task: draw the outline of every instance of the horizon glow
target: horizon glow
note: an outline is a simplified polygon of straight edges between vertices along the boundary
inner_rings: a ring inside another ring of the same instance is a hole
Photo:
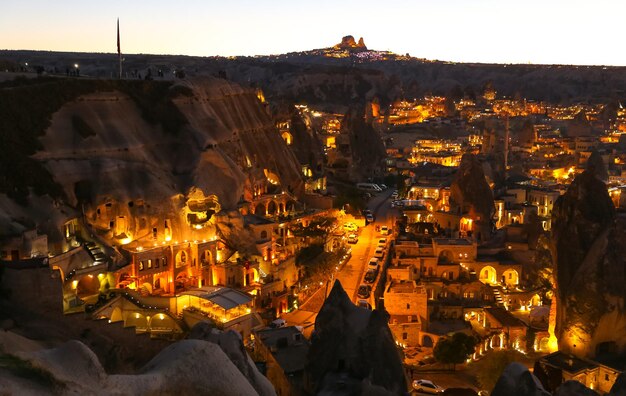
[[[589,1],[541,0],[518,1],[498,0],[394,0],[375,2],[370,0],[333,2],[328,0],[312,2],[278,0],[256,1],[248,0],[214,1],[188,0],[182,4],[160,0],[146,1],[132,1],[110,0],[104,4],[73,0],[54,2],[42,0],[27,0],[4,4],[0,16],[0,49],[20,49],[77,52],[116,52],[116,19],[120,17],[121,47],[123,54],[160,54],[202,56],[269,55],[329,47],[339,42],[343,36],[363,37],[368,48],[435,60],[464,62],[600,65],[626,66],[626,55],[618,46],[622,14],[626,14],[626,2],[603,0]]]

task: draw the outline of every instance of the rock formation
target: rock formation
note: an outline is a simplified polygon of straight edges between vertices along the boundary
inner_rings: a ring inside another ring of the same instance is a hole
[[[354,180],[365,180],[365,178],[374,176],[382,170],[382,162],[385,157],[385,149],[381,137],[371,125],[365,122],[364,111],[363,107],[357,106],[350,109],[345,116],[342,125],[342,134],[349,135],[350,147],[350,151],[352,158],[352,166],[351,173]]]
[[[355,306],[343,289],[339,281],[336,281],[316,319],[314,331],[311,338],[311,347],[308,354],[306,371],[310,379],[311,392],[319,392],[325,390],[332,390],[338,381],[349,384],[354,394],[362,394],[366,388],[373,386],[384,388],[389,394],[404,395],[407,388],[401,361],[392,335],[387,324],[388,316],[386,312],[377,310],[371,311]]]
[[[626,312],[624,306],[625,299],[626,267],[624,259],[626,251],[623,241],[626,237],[625,220],[615,217],[615,209],[604,184],[591,171],[587,170],[576,177],[566,192],[555,203],[552,215],[552,251],[555,263],[556,292],[557,302],[555,334],[559,341],[559,350],[583,357],[594,357],[598,354],[623,352],[626,347]]]
[[[522,147],[527,148],[531,148],[535,142],[536,138],[536,135],[532,121],[526,120],[522,126],[518,134],[518,144]]]
[[[54,203],[41,204],[32,195],[30,208],[17,210],[0,196],[0,229],[26,229],[61,230],[64,222],[82,212],[86,220],[107,240],[148,237],[156,227],[162,232],[164,222],[176,230],[191,230],[182,235],[171,235],[172,240],[200,240],[213,235],[216,222],[212,215],[221,210],[235,210],[244,192],[246,180],[251,178],[260,183],[267,183],[266,174],[276,175],[277,188],[299,195],[304,188],[298,160],[276,131],[274,124],[254,92],[222,79],[201,77],[175,83],[151,81],[129,83],[99,80],[69,80],[56,79],[13,89],[0,95],[1,100],[17,99],[45,92],[59,90],[59,96],[44,97],[57,104],[31,110],[34,128],[15,138],[22,139],[14,148],[24,161],[34,161],[51,176],[50,180],[61,192]],[[0,120],[0,131],[11,129],[24,115],[15,112]],[[110,226],[111,219],[124,218],[123,232]],[[11,191],[17,181],[2,179],[2,191]],[[207,219],[196,228],[180,226],[200,219]],[[20,225],[18,217],[32,219],[36,223]],[[63,236],[49,235],[49,243],[57,243]],[[23,146],[36,151],[32,156]],[[43,221],[56,223],[45,227]],[[163,105],[161,96],[168,98]]]
[[[94,353],[79,341],[70,341],[56,348],[33,350],[30,346],[21,352],[13,348],[3,357],[12,363],[0,366],[0,392],[10,394],[24,394],[97,395],[124,394],[143,395],[166,394],[191,395],[203,394],[226,395],[255,395],[259,394],[272,395],[274,390],[265,389],[261,394],[253,386],[249,380],[229,357],[239,353],[231,350],[232,342],[222,345],[200,340],[184,340],[168,346],[156,356],[135,375],[107,375]],[[251,374],[257,377],[261,376],[253,365]],[[0,340],[5,337],[2,331]]]
[[[357,43],[352,35],[348,35],[343,37],[340,43],[335,45],[334,48],[339,49],[352,49],[367,50],[367,47],[365,46],[363,38],[361,37]]]
[[[545,391],[540,381],[523,365],[519,363],[510,363],[504,370],[491,393],[494,396],[550,396],[549,392]]]
[[[450,207],[452,212],[461,215],[467,216],[476,222],[475,232],[482,228],[482,232],[487,234],[482,237],[487,239],[490,228],[491,219],[495,211],[493,195],[490,187],[485,178],[482,166],[480,162],[474,154],[464,154],[457,172],[451,185],[450,200]]]
[[[598,151],[594,149],[591,154],[587,161],[586,166],[586,170],[587,170],[595,175],[595,177],[604,182],[607,182],[609,177],[608,176],[607,168],[601,155]]]
[[[268,396],[277,395],[270,381],[258,371],[254,363],[246,351],[239,334],[233,331],[221,331],[211,326],[210,322],[200,322],[192,328],[188,337],[190,339],[197,339],[211,342],[218,345],[235,365],[241,373],[251,384],[260,396]]]

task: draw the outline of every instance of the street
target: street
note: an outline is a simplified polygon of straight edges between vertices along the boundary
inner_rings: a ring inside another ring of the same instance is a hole
[[[375,227],[385,225],[391,227],[395,225],[394,219],[397,214],[396,210],[390,208],[389,199],[393,190],[389,189],[371,198],[368,204],[368,209],[374,213],[375,222],[362,228],[357,243],[351,245],[352,255],[350,259],[336,274],[335,278],[340,281],[344,289],[353,302],[358,302],[357,291],[366,270],[368,261],[372,257],[380,235],[375,231]],[[324,286],[314,294],[297,309],[282,316],[286,320],[288,325],[302,326],[305,337],[309,337],[313,329],[316,316],[323,304],[327,293],[329,293],[334,280],[328,282],[328,287]]]

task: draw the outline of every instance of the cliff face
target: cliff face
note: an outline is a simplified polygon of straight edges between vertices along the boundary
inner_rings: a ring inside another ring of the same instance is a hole
[[[390,394],[403,395],[407,389],[403,372],[402,363],[387,323],[388,317],[384,311],[371,311],[355,306],[341,286],[340,281],[336,281],[316,319],[315,328],[311,341],[306,370],[311,380],[312,392],[331,391],[336,387],[337,375],[344,375],[343,382],[351,384],[349,394],[364,394],[366,389],[371,386],[382,388]]]
[[[184,81],[167,88],[167,83],[153,83],[166,90],[161,94],[172,96],[163,109],[143,99],[142,89],[151,88],[152,81],[136,87],[124,82],[60,80],[49,83],[64,88],[71,85],[75,97],[55,98],[61,106],[52,112],[48,126],[43,129],[37,141],[40,146],[32,157],[47,171],[61,188],[67,204],[84,210],[87,220],[101,230],[111,228],[110,223],[117,217],[125,217],[122,235],[147,235],[167,220],[172,224],[189,222],[190,215],[236,209],[248,182],[268,183],[267,174],[277,175],[279,188],[297,195],[303,188],[298,161],[279,135],[255,92],[221,79],[205,77]],[[205,235],[179,235],[181,239],[203,239]]]
[[[557,200],[553,209],[552,228],[553,232],[552,241],[553,258],[555,258],[557,291],[557,308],[555,334],[559,341],[559,350],[589,357],[608,352],[623,352],[626,345],[626,312],[624,306],[625,299],[626,265],[624,259],[626,251],[623,242],[626,237],[625,220],[615,217],[615,210],[604,183],[597,179],[591,171],[585,171],[574,180],[566,193]]]

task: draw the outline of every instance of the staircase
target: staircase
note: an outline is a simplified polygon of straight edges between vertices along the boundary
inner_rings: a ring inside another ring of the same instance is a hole
[[[501,287],[499,286],[491,286],[492,292],[495,298],[496,305],[502,307],[504,306],[504,301],[501,292]]]

